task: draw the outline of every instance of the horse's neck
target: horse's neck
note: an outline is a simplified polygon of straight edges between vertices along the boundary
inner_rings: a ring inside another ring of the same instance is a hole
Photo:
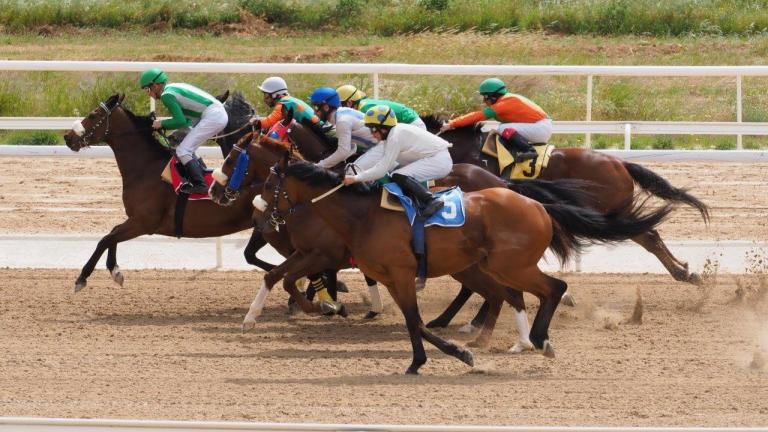
[[[114,138],[110,138],[107,142],[112,149],[115,156],[119,171],[123,179],[123,185],[128,184],[137,179],[144,179],[149,175],[154,175],[158,180],[164,166],[170,158],[170,154],[159,149],[155,143],[148,142],[138,131],[127,129],[125,130],[113,130]]]
[[[342,237],[347,245],[351,246],[357,233],[365,229],[368,223],[368,213],[375,195],[365,196],[335,192],[317,202],[312,204],[313,208],[320,217],[335,231]],[[328,190],[317,188],[314,192],[318,196]]]

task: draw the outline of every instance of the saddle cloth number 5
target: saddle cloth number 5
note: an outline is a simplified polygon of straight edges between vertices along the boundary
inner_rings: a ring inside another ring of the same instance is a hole
[[[445,201],[444,206],[441,212],[442,217],[446,220],[453,220],[458,214],[458,210],[455,203],[451,201]]]

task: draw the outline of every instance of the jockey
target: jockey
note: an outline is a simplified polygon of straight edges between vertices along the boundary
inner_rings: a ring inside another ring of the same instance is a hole
[[[358,182],[375,181],[392,171],[391,178],[407,194],[417,202],[420,216],[426,219],[443,207],[443,202],[435,198],[420,182],[443,178],[449,174],[453,165],[448,149],[449,143],[441,138],[417,127],[407,124],[398,123],[393,109],[385,105],[378,105],[365,112],[364,122],[370,129],[378,144],[358,159],[356,163],[363,171],[355,175],[346,175],[343,181],[346,185]]]
[[[427,128],[416,111],[412,108],[397,102],[385,100],[367,98],[365,93],[352,85],[344,85],[337,88],[337,92],[341,100],[343,106],[353,108],[362,112],[365,112],[377,105],[384,105],[390,107],[394,112],[398,123],[410,124],[420,128],[426,130]]]
[[[535,158],[537,154],[531,143],[546,143],[552,135],[552,122],[546,113],[536,104],[523,96],[511,93],[507,89],[503,81],[497,78],[491,78],[483,81],[480,86],[479,91],[486,106],[483,110],[470,113],[452,120],[440,130],[443,131],[459,127],[468,126],[484,120],[491,119],[497,120],[501,123],[498,128],[503,144],[515,157],[516,162]]]
[[[335,126],[338,145],[333,153],[317,163],[320,167],[331,168],[344,161],[349,157],[355,154],[358,149],[364,152],[376,145],[376,141],[364,121],[364,115],[355,109],[347,107],[340,107],[340,99],[336,90],[330,87],[320,87],[314,91],[310,97],[311,103],[320,119]]]
[[[298,122],[307,125],[312,128],[315,132],[319,132],[321,124],[313,109],[305,102],[299,99],[289,95],[286,82],[282,77],[268,77],[258,88],[263,92],[264,96],[263,100],[268,106],[274,109],[267,117],[261,118],[254,116],[250,121],[251,124],[260,129],[268,130],[278,122],[282,120],[287,112],[292,112],[293,118]]]
[[[228,122],[228,116],[222,103],[210,94],[192,85],[183,83],[168,83],[168,77],[161,69],[152,68],[143,72],[140,77],[140,86],[147,91],[150,97],[161,100],[173,118],[162,120],[155,120],[152,125],[153,129],[176,129],[188,127],[192,128],[176,149],[177,157],[185,167],[190,182],[181,186],[180,192],[192,194],[201,193],[208,193],[208,187],[205,182],[204,175],[204,168],[195,155],[195,151],[206,141],[224,129]]]

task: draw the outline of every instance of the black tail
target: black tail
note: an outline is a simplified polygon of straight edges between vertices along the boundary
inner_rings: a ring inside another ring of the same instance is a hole
[[[522,195],[544,204],[567,204],[582,207],[587,207],[594,208],[597,204],[597,197],[593,194],[587,191],[592,183],[586,180],[570,179],[561,179],[552,181],[538,180],[513,180],[507,181],[508,187],[515,192]]]
[[[634,201],[625,207],[617,211],[604,215],[588,208],[565,204],[544,204],[545,209],[553,220],[553,237],[550,247],[563,265],[567,262],[572,252],[579,252],[585,247],[591,244],[604,243],[613,243],[629,239],[653,229],[667,217],[673,209],[672,205],[668,204],[651,211],[646,210],[643,202],[638,203]]]
[[[691,206],[697,209],[701,214],[706,224],[709,222],[709,210],[708,206],[695,197],[689,194],[686,189],[677,188],[673,186],[665,179],[652,171],[637,164],[629,162],[624,162],[624,166],[637,184],[651,194],[667,201],[683,203]]]

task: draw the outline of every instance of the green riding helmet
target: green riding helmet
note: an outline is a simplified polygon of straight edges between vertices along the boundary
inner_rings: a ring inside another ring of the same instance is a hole
[[[505,83],[501,80],[497,78],[489,78],[482,82],[479,88],[479,93],[485,95],[487,94],[490,95],[498,94],[503,95],[508,92]]]
[[[163,84],[167,82],[168,78],[165,72],[158,68],[152,68],[143,72],[140,77],[140,85],[142,89],[146,88],[152,84],[158,83]]]

